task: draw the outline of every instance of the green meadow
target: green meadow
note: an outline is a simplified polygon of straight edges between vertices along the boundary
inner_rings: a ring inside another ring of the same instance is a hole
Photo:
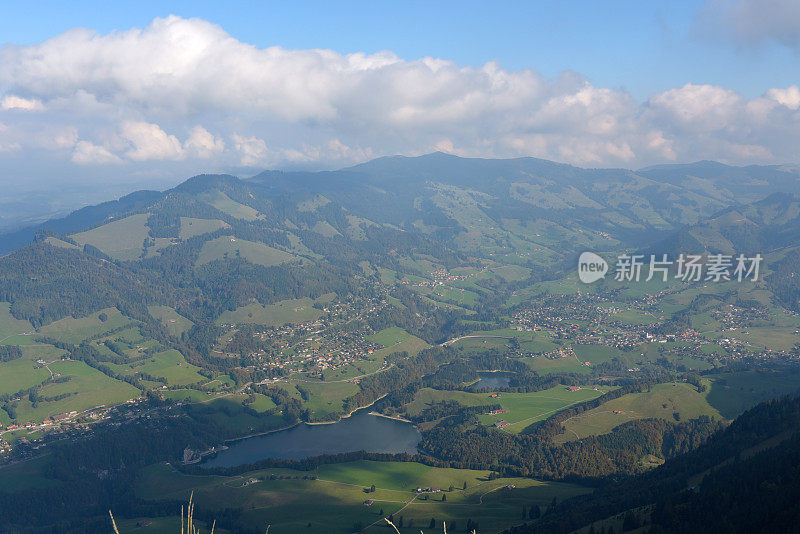
[[[230,259],[240,257],[252,263],[268,267],[279,265],[297,260],[298,257],[283,251],[258,242],[249,241],[230,236],[222,236],[203,243],[196,265],[200,266],[216,260]]]
[[[487,413],[478,416],[479,421],[486,425],[492,425],[502,420],[512,423],[503,430],[513,433],[518,433],[535,422],[540,421],[570,406],[593,399],[614,388],[602,386],[595,389],[588,387],[575,391],[570,391],[563,385],[546,390],[528,393],[500,393],[498,397],[492,397],[487,393],[473,393],[461,391],[444,391],[428,388],[420,389],[413,401],[406,406],[407,413],[413,416],[418,414],[427,407],[442,401],[456,401],[467,406],[490,406],[498,403],[507,413],[492,415]]]
[[[26,396],[17,405],[17,421],[23,423],[31,421],[40,422],[54,415],[74,411],[81,411],[100,406],[108,406],[121,403],[140,395],[140,391],[129,384],[115,380],[79,361],[60,361],[48,365],[53,372],[68,379],[64,382],[49,384],[39,390],[40,401],[35,407]],[[56,398],[59,400],[47,400]]]
[[[149,306],[148,310],[151,316],[160,321],[172,336],[178,337],[189,330],[194,324],[193,322],[179,314],[173,308],[166,306]]]
[[[713,417],[719,420],[725,419],[721,413],[708,402],[708,392],[699,393],[696,387],[688,383],[670,383],[654,385],[650,391],[629,394],[606,402],[596,408],[570,418],[563,423],[564,432],[556,437],[555,441],[562,442],[579,439],[589,436],[609,433],[617,426],[636,419],[657,418],[670,421],[694,419],[702,415]]]
[[[377,350],[370,356],[374,360],[381,360],[393,353],[400,352],[406,352],[410,355],[415,355],[429,346],[426,342],[398,327],[390,327],[367,337],[370,341],[383,345],[383,348]]]
[[[251,221],[256,220],[259,216],[258,211],[251,207],[240,203],[233,200],[225,194],[217,190],[205,192],[200,195],[200,199],[206,202],[217,209],[235,218]]]
[[[135,322],[131,319],[126,317],[115,308],[107,308],[83,318],[66,317],[41,328],[39,332],[43,335],[68,343],[77,344],[91,337],[100,336],[118,328]],[[105,315],[105,320],[100,317]]]
[[[40,384],[45,380],[50,377],[50,373],[47,369],[28,359],[19,359],[0,363],[0,395],[11,394],[21,391]]]
[[[778,372],[766,371],[751,371],[732,373],[722,373],[711,375],[711,388],[707,395],[708,400],[725,418],[734,418],[749,408],[763,401],[783,395],[800,392],[800,373],[795,371],[785,372]]]
[[[217,219],[203,219],[187,217],[181,217],[180,222],[179,239],[185,240],[195,236],[213,232],[220,229],[231,227],[226,223]]]
[[[470,518],[477,523],[480,532],[496,532],[517,524],[523,506],[539,506],[543,511],[555,498],[559,501],[591,491],[578,485],[519,478],[499,478],[491,481],[488,471],[440,469],[409,462],[375,462],[363,461],[323,466],[313,471],[299,471],[288,469],[271,469],[247,473],[238,477],[184,476],[164,465],[150,466],[135,487],[136,494],[145,500],[162,499],[186,500],[193,491],[198,508],[211,513],[231,506],[245,510],[243,520],[250,524],[270,525],[270,533],[350,534],[354,529],[378,533],[387,531],[383,518],[393,514],[396,523],[403,517],[403,534],[426,529],[433,516],[440,532],[442,520],[448,522],[448,532],[461,532]],[[419,496],[413,491],[418,487],[439,487],[443,492]],[[364,493],[373,483],[377,489],[371,493]],[[250,479],[256,483],[245,484]]]
[[[48,461],[47,456],[39,456],[34,458],[9,465],[0,467],[0,492],[23,491],[28,489],[45,488],[54,486],[59,484],[59,481],[45,476],[44,471]]]
[[[139,372],[167,380],[168,385],[183,386],[201,383],[208,379],[198,373],[199,368],[187,362],[177,350],[171,349],[128,364],[119,365],[110,363],[106,364],[116,372],[125,375],[132,375]]]
[[[308,382],[288,381],[279,383],[282,388],[294,396],[294,391],[300,392],[295,386],[301,387],[308,395],[308,399],[302,399],[303,407],[311,412],[313,420],[320,420],[331,414],[341,414],[343,410],[343,400],[359,392],[359,387],[351,381],[331,382]]]
[[[0,344],[8,338],[15,335],[33,331],[33,327],[30,322],[24,320],[20,320],[13,317],[10,312],[10,303],[6,302],[0,302]]]
[[[241,324],[245,323],[262,324],[268,326],[280,326],[288,323],[297,324],[315,320],[322,316],[323,312],[313,306],[315,301],[307,297],[299,299],[286,300],[265,306],[257,302],[240,307],[233,311],[224,311],[217,320],[217,324]]]
[[[69,236],[80,245],[90,244],[114,259],[121,260],[136,260],[142,252],[144,241],[148,236],[149,231],[146,225],[149,214],[136,214],[119,220],[110,222],[96,228],[87,231],[74,234]]]

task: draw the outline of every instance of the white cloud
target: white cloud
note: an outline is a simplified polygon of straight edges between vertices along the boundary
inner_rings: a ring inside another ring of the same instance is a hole
[[[640,103],[625,91],[595,86],[577,73],[566,72],[551,80],[531,69],[511,71],[491,62],[479,67],[464,67],[443,59],[402,60],[390,52],[341,54],[328,50],[289,50],[278,47],[259,48],[236,40],[217,26],[203,20],[169,17],[155,20],[146,28],[100,34],[87,30],[72,30],[35,45],[0,47],[0,118],[13,128],[0,137],[3,146],[44,148],[60,159],[72,147],[72,161],[83,165],[121,163],[132,169],[170,168],[170,172],[246,167],[341,166],[384,154],[418,154],[440,149],[466,156],[503,157],[530,155],[582,165],[635,167],[665,161],[716,159],[737,163],[790,162],[798,160],[794,140],[800,138],[800,90],[795,86],[771,89],[753,100],[721,86],[689,84],[655,94]],[[39,113],[17,113],[24,108]]]
[[[267,163],[268,151],[265,141],[254,136],[246,137],[237,134],[233,134],[232,139],[235,150],[239,156],[239,163],[244,166],[253,166]]]
[[[767,91],[766,97],[771,99],[780,104],[792,110],[798,110],[800,107],[800,87],[794,85],[784,89],[773,88]]]
[[[183,145],[186,151],[201,159],[208,159],[213,157],[222,153],[226,145],[223,140],[215,137],[203,127],[198,125],[191,130],[189,137]]]
[[[179,160],[185,156],[181,142],[173,135],[169,135],[156,124],[138,121],[127,121],[122,124],[120,133],[121,137],[129,142],[132,148],[126,152],[126,156],[135,161],[162,160]]]
[[[44,108],[41,102],[35,99],[28,99],[14,95],[7,95],[0,102],[0,109],[5,110],[39,111]]]
[[[87,165],[117,163],[121,163],[122,160],[104,147],[96,145],[89,141],[78,141],[75,145],[71,158],[74,163],[81,165]]]

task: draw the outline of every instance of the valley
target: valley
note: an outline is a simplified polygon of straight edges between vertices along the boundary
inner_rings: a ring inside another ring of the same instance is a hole
[[[553,520],[563,499],[592,494],[619,477],[638,477],[693,451],[756,405],[800,390],[800,290],[797,284],[800,216],[799,176],[791,170],[764,168],[757,176],[764,195],[737,204],[684,178],[685,166],[634,171],[583,169],[535,159],[475,160],[436,153],[415,158],[383,158],[351,168],[323,173],[263,173],[247,180],[225,175],[199,175],[166,192],[140,192],[30,229],[30,243],[15,248],[21,233],[0,237],[8,253],[0,259],[0,456],[0,499],[69,500],[61,494],[68,482],[84,484],[86,497],[119,510],[121,532],[160,532],[174,529],[174,507],[194,490],[199,509],[219,520],[219,531],[246,532],[254,525],[271,524],[274,532],[378,532],[384,516],[403,517],[402,534],[447,521],[449,531],[500,532],[533,520]],[[578,280],[577,256],[591,250],[610,262],[621,254],[763,254],[763,271],[757,280],[681,280],[672,270],[666,280],[616,280],[613,273],[590,285]],[[304,448],[286,437],[326,424],[334,435],[362,416],[412,428],[417,439],[402,450],[375,445],[368,435],[345,447]],[[224,461],[245,436],[265,437],[249,456]],[[40,518],[53,524],[70,510],[57,507]],[[15,486],[20,465],[30,466],[31,482]],[[24,521],[8,510],[5,522]]]

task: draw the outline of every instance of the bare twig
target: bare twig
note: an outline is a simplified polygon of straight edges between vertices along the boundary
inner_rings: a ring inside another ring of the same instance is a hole
[[[109,515],[111,519],[113,528],[116,534],[119,534],[119,531],[116,525],[114,517],[110,509],[109,511]]]
[[[388,518],[384,518],[385,521],[394,529],[397,534],[401,534],[400,533],[398,529]]]

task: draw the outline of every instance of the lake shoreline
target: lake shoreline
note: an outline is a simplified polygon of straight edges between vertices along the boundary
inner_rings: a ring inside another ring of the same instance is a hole
[[[227,450],[221,450],[200,464],[204,467],[230,467],[258,462],[265,459],[296,460],[324,455],[334,455],[360,451],[391,454],[407,453],[412,455],[418,452],[417,446],[421,440],[420,430],[413,423],[401,417],[382,414],[371,411],[369,407],[363,407],[335,421],[312,424],[299,423],[227,441]]]
[[[387,395],[383,395],[371,403],[362,407],[357,408],[346,414],[342,414],[336,421],[328,421],[310,422],[298,421],[295,423],[282,427],[265,431],[227,439],[222,442],[224,443],[229,443],[243,440],[251,438],[263,436],[292,429],[298,426],[303,425],[313,426],[335,424],[350,417],[359,411],[369,408]],[[370,412],[370,414],[377,415],[383,415],[376,412]]]

